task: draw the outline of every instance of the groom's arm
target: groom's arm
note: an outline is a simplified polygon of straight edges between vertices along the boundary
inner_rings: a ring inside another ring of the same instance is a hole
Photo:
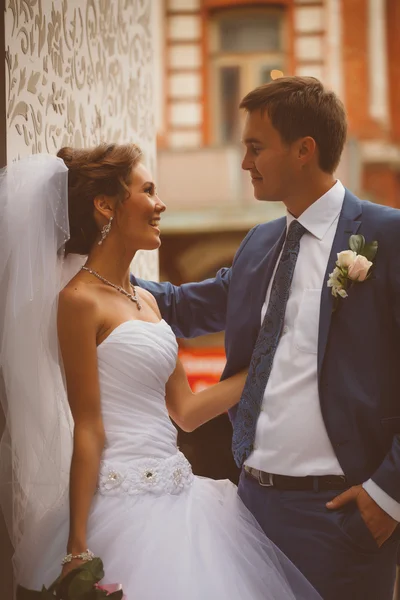
[[[400,483],[399,472],[400,460],[399,447],[400,436],[396,434],[390,451],[383,462],[371,478],[362,485],[356,485],[351,487],[326,504],[329,509],[336,510],[351,502],[356,503],[363,519],[380,548],[394,533],[400,522],[400,503],[399,499]]]
[[[400,502],[398,502],[391,496],[380,487],[374,480],[375,474],[373,478],[364,483],[363,486],[364,489],[375,502],[381,508],[389,515],[398,522],[400,522]]]
[[[353,486],[335,498],[327,504],[328,508],[336,510],[349,502],[356,502],[363,518],[379,546],[389,539],[400,522],[400,432],[393,436],[392,446],[377,470],[372,474],[371,478],[362,485]],[[394,312],[394,319],[398,336],[400,336],[400,249],[399,245],[400,219],[396,213],[391,220],[392,231],[386,236],[393,242],[390,247],[391,257],[389,267],[389,283],[391,288],[388,292]],[[400,413],[400,398],[397,405]],[[395,212],[400,215],[400,211]]]
[[[201,335],[223,331],[225,327],[229,288],[232,272],[239,257],[258,226],[255,226],[246,236],[238,248],[231,268],[223,268],[219,270],[215,278],[210,279],[200,282],[184,284],[180,286],[175,286],[168,282],[162,283],[151,282],[130,276],[132,283],[149,291],[156,299],[163,318],[169,323],[177,337],[189,338]]]
[[[191,283],[175,286],[170,283],[156,283],[132,277],[132,282],[147,290],[155,297],[163,317],[171,326],[176,336],[187,338],[194,337],[205,334],[218,332],[225,330],[226,311],[231,269],[223,268],[217,274],[215,278],[196,283]]]
[[[377,504],[396,521],[400,522],[400,432],[394,435],[391,449],[378,469],[372,476],[370,480],[364,483],[363,487]],[[396,251],[396,244],[392,251],[392,257],[389,274],[390,273],[391,294],[393,301],[394,318],[399,338],[400,337],[400,250]],[[396,232],[397,239],[400,232]],[[400,398],[399,400],[399,414],[400,412]]]

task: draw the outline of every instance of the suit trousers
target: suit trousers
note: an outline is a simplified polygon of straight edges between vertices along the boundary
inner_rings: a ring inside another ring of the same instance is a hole
[[[322,596],[323,600],[392,600],[396,570],[396,557],[399,544],[400,531],[398,527],[391,538],[379,549],[354,502],[336,511],[329,511],[324,504],[342,492],[338,491],[281,491],[271,487],[263,487],[253,478],[242,471],[240,478],[238,492],[241,499],[257,520],[267,535],[299,569]]]

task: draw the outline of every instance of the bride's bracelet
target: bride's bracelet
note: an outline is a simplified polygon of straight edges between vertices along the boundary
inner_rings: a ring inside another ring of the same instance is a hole
[[[63,559],[61,562],[61,566],[71,562],[74,559],[80,559],[84,561],[90,561],[94,559],[95,557],[94,553],[92,552],[88,549],[86,549],[86,551],[76,555],[71,554],[67,554]]]

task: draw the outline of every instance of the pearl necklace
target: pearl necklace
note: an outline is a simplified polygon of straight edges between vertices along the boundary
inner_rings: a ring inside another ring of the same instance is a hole
[[[96,277],[104,283],[112,287],[124,295],[137,305],[137,309],[140,311],[142,307],[138,298],[135,287],[131,283],[131,287],[133,291],[132,295],[120,286],[114,284],[103,277],[95,271],[85,266],[80,269],[85,270]]]

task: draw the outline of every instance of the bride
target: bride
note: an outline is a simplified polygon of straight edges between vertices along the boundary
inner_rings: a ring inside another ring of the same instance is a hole
[[[138,146],[109,144],[86,150],[62,149],[57,158],[39,154],[12,164],[2,173],[0,183],[0,321],[1,363],[5,393],[3,399],[7,422],[1,448],[1,497],[15,551],[14,562],[17,582],[35,590],[97,555],[103,559],[106,582],[120,582],[128,600],[313,600],[320,597],[298,571],[266,537],[237,496],[235,486],[228,481],[215,481],[193,476],[190,465],[176,447],[176,431],[168,415],[184,430],[190,431],[239,402],[246,375],[242,373],[194,395],[177,356],[177,342],[169,326],[161,318],[155,300],[148,292],[131,286],[129,277],[131,260],[139,249],[151,250],[160,247],[160,218],[166,207],[160,199],[150,175],[142,163]]]

